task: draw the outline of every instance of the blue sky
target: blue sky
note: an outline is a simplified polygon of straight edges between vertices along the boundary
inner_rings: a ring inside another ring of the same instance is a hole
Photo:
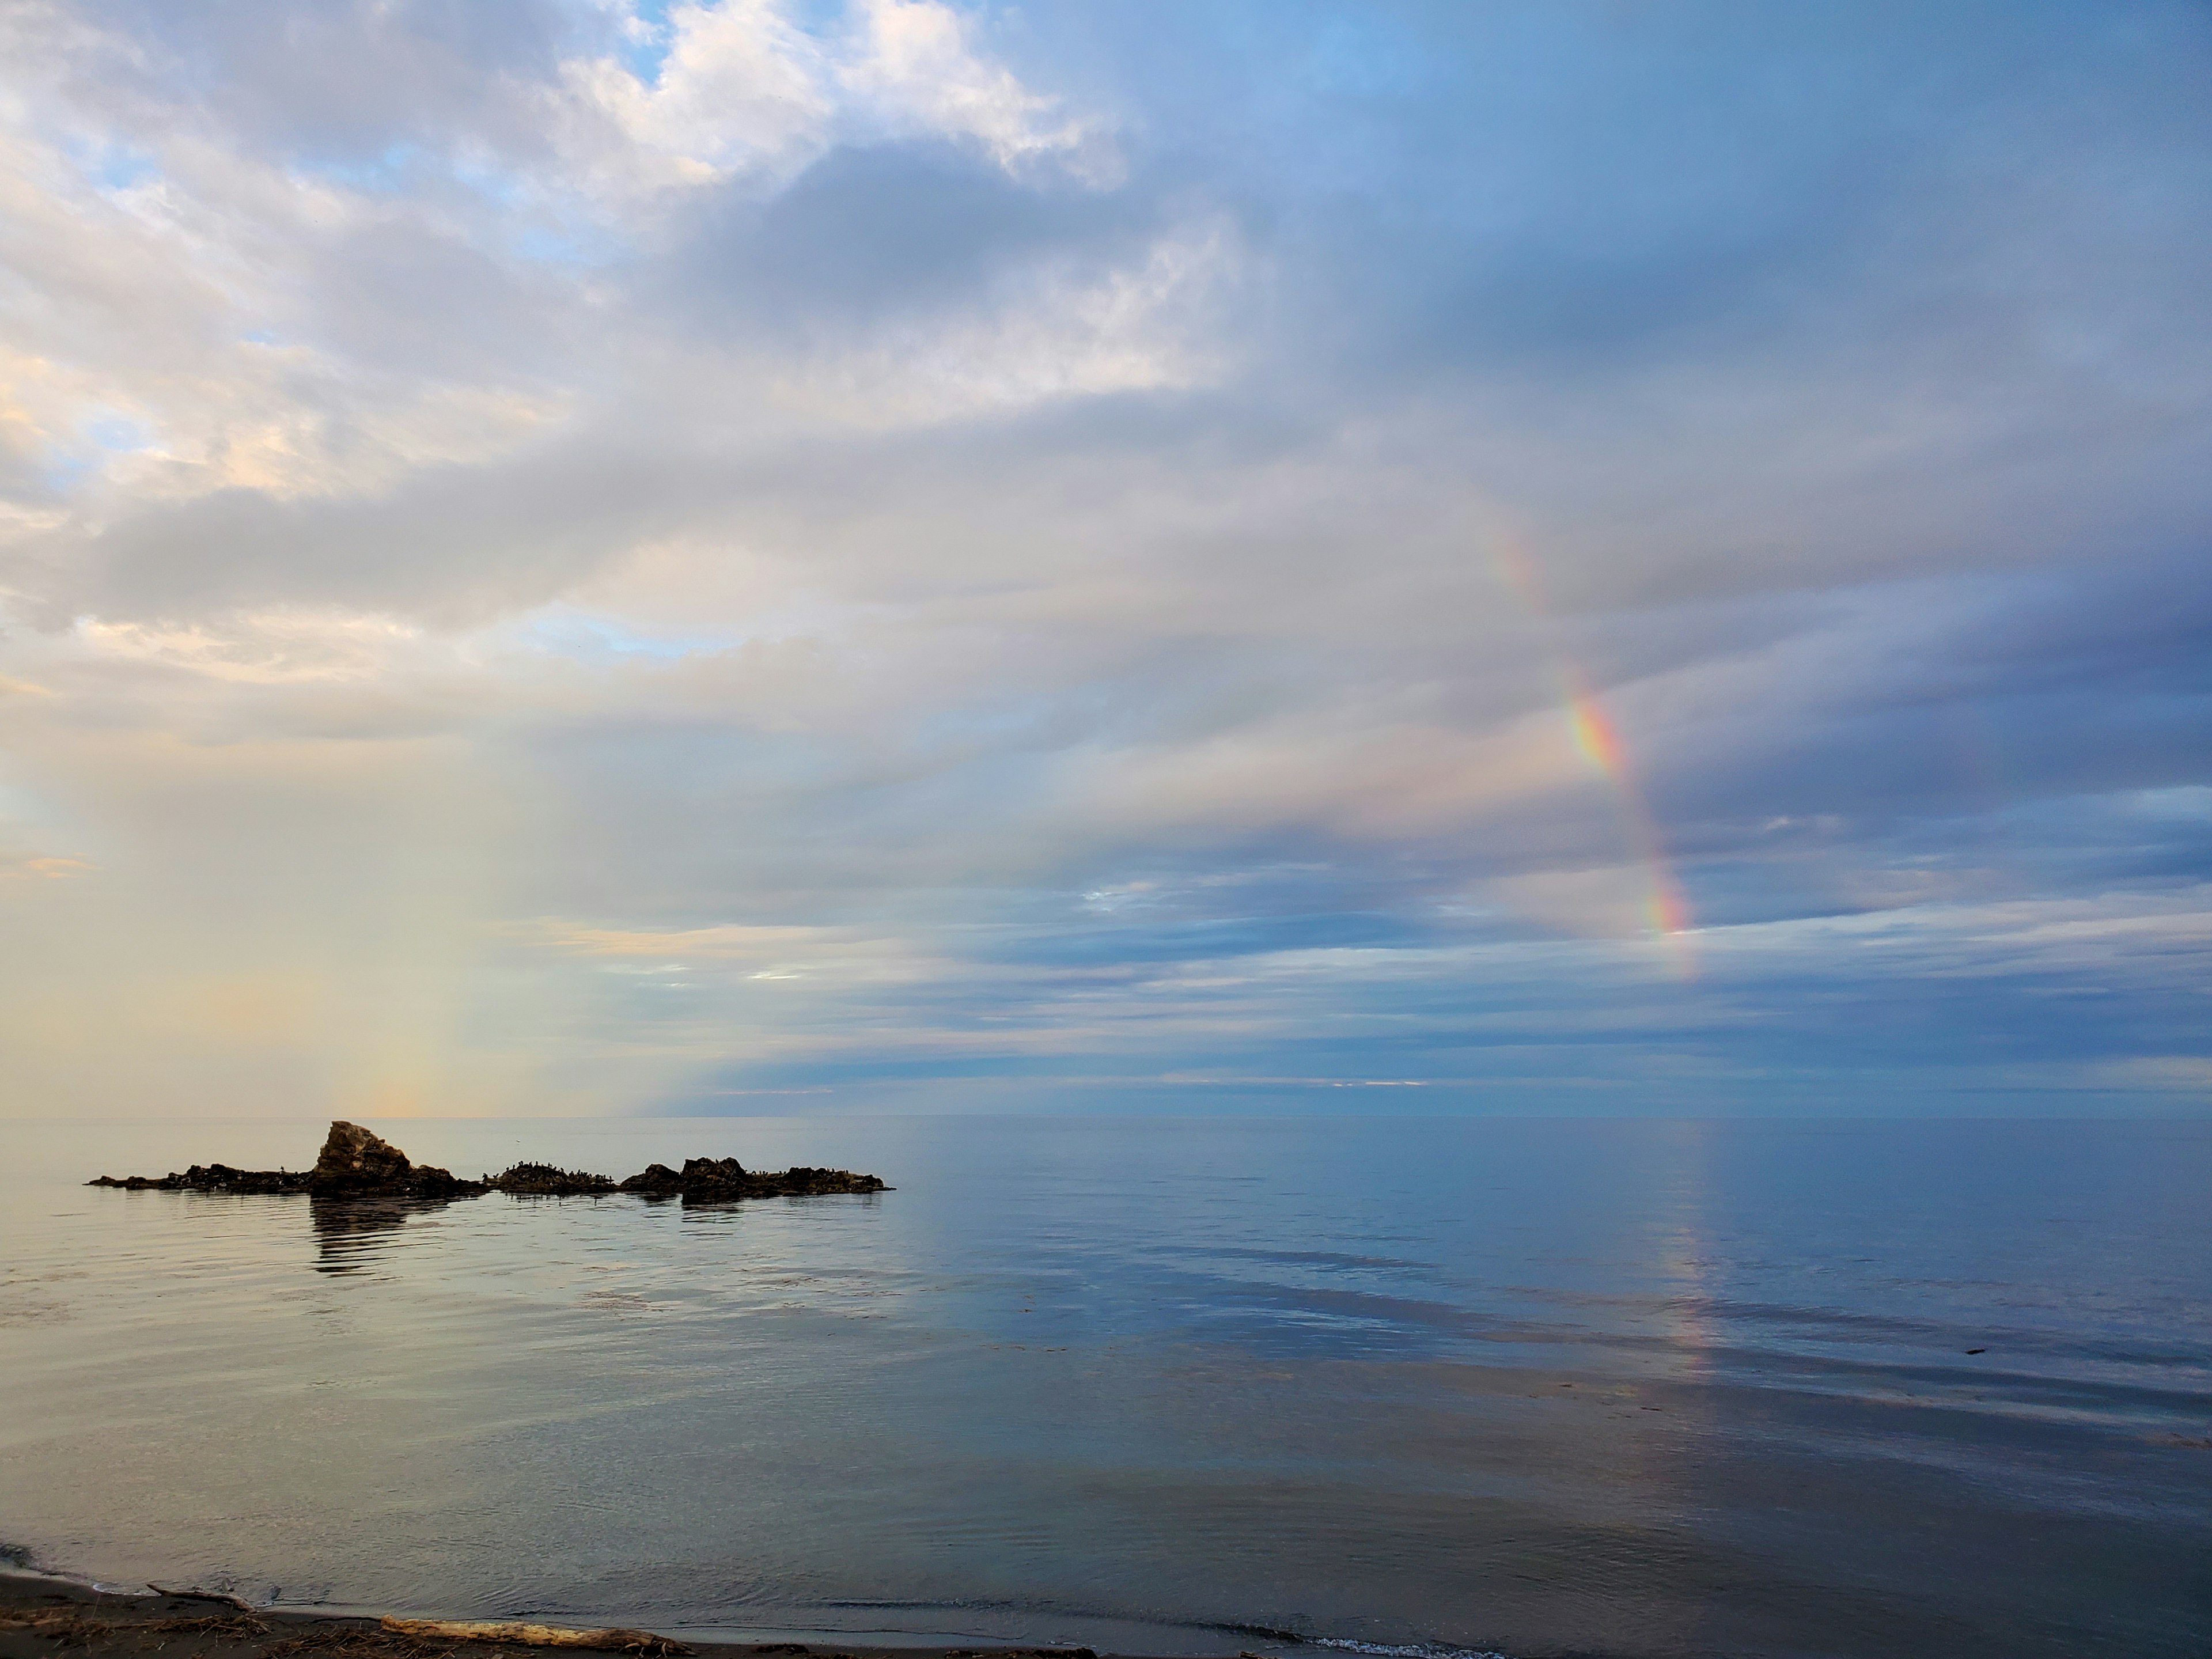
[[[925,1],[84,3],[17,6],[0,23],[0,1097],[9,1112],[1279,1111],[2203,1113],[2212,1103],[2212,21],[2199,5],[961,5]]]

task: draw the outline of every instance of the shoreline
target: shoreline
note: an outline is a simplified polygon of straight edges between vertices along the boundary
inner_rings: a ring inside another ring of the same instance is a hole
[[[167,1588],[122,1589],[33,1567],[0,1566],[0,1659],[52,1659],[81,1653],[101,1659],[549,1659],[562,1649],[544,1644],[490,1638],[422,1634],[388,1627],[386,1620],[419,1620],[415,1614],[257,1607],[222,1593]],[[660,1632],[620,1630],[609,1634],[640,1639],[584,1650],[691,1654],[701,1659],[1193,1659],[1192,1656],[1028,1642],[966,1634],[942,1640],[855,1640],[835,1631],[760,1632],[760,1641],[691,1634],[689,1626]],[[1287,1635],[1260,1636],[1253,1637],[1271,1650],[1310,1645]],[[1266,1659],[1253,1649],[1235,1650],[1224,1644],[1218,1659]]]

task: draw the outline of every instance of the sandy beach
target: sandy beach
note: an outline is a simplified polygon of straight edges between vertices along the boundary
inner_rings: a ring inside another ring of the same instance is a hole
[[[565,1650],[544,1644],[429,1636],[388,1628],[383,1618],[251,1607],[222,1596],[114,1590],[53,1575],[0,1571],[0,1659],[54,1659],[63,1655],[113,1659],[542,1659]],[[988,1653],[991,1659],[1101,1659],[1088,1648],[981,1645],[892,1647],[849,1644],[729,1643],[624,1632],[643,1640],[583,1650],[694,1655],[702,1659],[753,1659],[756,1655],[781,1659],[968,1659]]]

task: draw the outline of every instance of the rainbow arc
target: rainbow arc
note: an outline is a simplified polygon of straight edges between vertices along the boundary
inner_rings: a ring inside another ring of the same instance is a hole
[[[1696,962],[1691,938],[1693,923],[1689,904],[1623,740],[1589,673],[1564,646],[1550,608],[1540,567],[1524,546],[1510,536],[1498,536],[1494,542],[1494,562],[1502,580],[1540,625],[1548,645],[1552,669],[1574,747],[1594,770],[1610,785],[1629,851],[1644,872],[1646,888],[1643,908],[1649,936],[1667,948],[1674,971],[1684,979],[1696,976]]]

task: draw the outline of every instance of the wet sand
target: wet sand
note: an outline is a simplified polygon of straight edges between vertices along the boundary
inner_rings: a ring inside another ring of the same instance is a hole
[[[493,1641],[430,1638],[387,1630],[378,1619],[246,1607],[220,1597],[102,1589],[78,1581],[25,1571],[0,1571],[0,1659],[549,1659],[575,1649]],[[890,1647],[860,1644],[696,1641],[677,1635],[658,1651],[688,1653],[706,1659],[1101,1659],[1088,1648],[981,1645]],[[647,1656],[657,1650],[647,1641],[613,1650]]]

